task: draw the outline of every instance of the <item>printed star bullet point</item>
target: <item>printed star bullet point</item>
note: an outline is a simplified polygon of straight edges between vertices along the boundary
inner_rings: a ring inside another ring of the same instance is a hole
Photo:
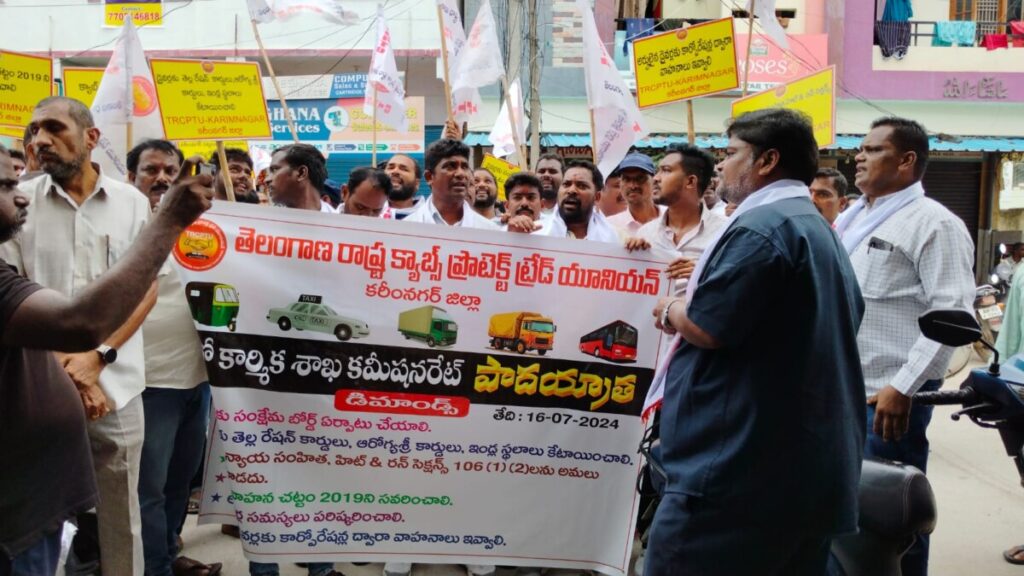
[[[225,479],[225,475],[223,474],[217,474],[216,477],[216,481],[219,482],[223,482]]]
[[[216,493],[211,496],[211,501],[214,502],[219,502],[221,498],[221,496],[217,493]]]
[[[226,461],[226,457],[224,456],[220,456],[220,462],[222,463]]]

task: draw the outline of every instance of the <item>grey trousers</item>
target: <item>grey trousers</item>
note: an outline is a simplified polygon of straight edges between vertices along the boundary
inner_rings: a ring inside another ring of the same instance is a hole
[[[88,424],[88,429],[99,496],[97,516],[102,569],[104,576],[143,576],[144,562],[138,489],[140,462],[145,429],[143,402],[140,394],[122,408]]]

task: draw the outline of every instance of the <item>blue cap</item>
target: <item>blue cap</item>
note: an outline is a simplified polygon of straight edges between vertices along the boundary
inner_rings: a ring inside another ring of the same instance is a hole
[[[324,193],[337,203],[341,202],[340,186],[337,182],[331,179],[327,179],[324,183]]]
[[[644,171],[653,176],[656,171],[653,161],[647,155],[637,152],[630,152],[625,157],[609,176],[614,176],[618,175],[623,171],[627,169],[639,169]]]

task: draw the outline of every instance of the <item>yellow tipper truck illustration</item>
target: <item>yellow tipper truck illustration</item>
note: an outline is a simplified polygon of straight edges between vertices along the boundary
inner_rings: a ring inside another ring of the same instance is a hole
[[[457,338],[458,326],[445,309],[434,306],[428,305],[399,313],[398,330],[405,338],[421,340],[431,347],[453,345]]]
[[[495,349],[505,349],[514,350],[518,353],[524,354],[530,350],[536,350],[539,355],[543,355],[554,347],[554,335],[556,328],[552,319],[535,312],[512,312],[493,315],[490,319],[488,330],[491,346]]]

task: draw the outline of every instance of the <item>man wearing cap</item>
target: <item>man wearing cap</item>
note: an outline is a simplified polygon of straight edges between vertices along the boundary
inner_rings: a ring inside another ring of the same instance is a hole
[[[327,179],[324,183],[323,192],[321,196],[321,201],[329,205],[336,211],[338,211],[342,203],[341,192],[341,186],[335,181],[331,179]]]
[[[665,207],[656,205],[653,200],[651,180],[656,171],[651,158],[638,152],[631,152],[622,161],[611,175],[620,177],[622,194],[628,209],[607,218],[608,223],[623,237],[634,237],[643,225],[656,219],[665,212]]]

